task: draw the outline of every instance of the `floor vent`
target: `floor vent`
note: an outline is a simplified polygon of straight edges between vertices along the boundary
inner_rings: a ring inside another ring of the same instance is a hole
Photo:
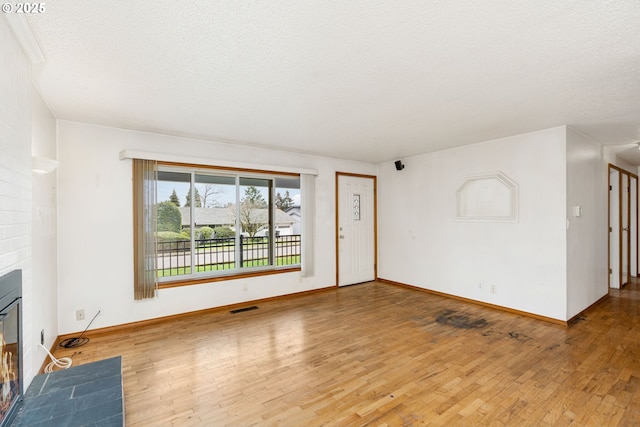
[[[258,307],[256,306],[251,306],[249,307],[241,308],[233,310],[230,311],[231,314],[235,314],[237,313],[249,311],[258,309]]]

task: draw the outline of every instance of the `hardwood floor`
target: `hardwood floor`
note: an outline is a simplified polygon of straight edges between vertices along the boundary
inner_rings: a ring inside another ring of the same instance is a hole
[[[610,291],[610,297],[588,311],[569,328],[397,286],[374,282],[360,285],[261,303],[259,309],[233,314],[223,311],[184,317],[122,333],[91,337],[89,344],[74,350],[57,349],[56,357],[71,356],[77,365],[122,354],[126,420],[128,426],[355,426],[363,425],[414,426],[426,425],[561,426],[640,426],[640,284],[631,284],[621,291]]]

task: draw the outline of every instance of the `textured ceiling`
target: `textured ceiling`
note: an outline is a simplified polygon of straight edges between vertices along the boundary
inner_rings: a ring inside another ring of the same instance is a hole
[[[46,13],[27,17],[46,57],[46,63],[34,65],[34,83],[57,118],[352,159],[376,162],[567,124],[603,143],[629,146],[640,138],[640,1],[507,1],[315,0],[267,1],[76,1],[48,1]]]

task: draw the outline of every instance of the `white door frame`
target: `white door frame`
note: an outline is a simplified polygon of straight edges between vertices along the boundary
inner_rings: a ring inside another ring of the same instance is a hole
[[[340,282],[340,217],[339,204],[340,198],[339,177],[341,176],[371,179],[373,184],[373,243],[374,247],[373,254],[374,280],[377,279],[377,197],[377,177],[373,175],[369,175],[341,172],[336,172],[335,179],[335,223],[336,221],[335,232],[336,251],[335,255],[336,259],[336,286],[339,286]]]
[[[630,250],[631,257],[630,266],[630,271],[631,277],[638,277],[638,179],[630,175],[630,237],[631,235]]]
[[[638,251],[638,190],[638,176],[614,165],[609,164],[608,171],[608,263],[609,270],[608,283],[610,288],[620,288],[629,281],[630,277],[637,277],[639,256]],[[613,283],[611,274],[615,275]]]

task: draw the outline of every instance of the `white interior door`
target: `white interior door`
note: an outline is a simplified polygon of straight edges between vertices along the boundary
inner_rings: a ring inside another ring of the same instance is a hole
[[[338,222],[337,226],[338,276],[337,281],[339,286],[343,286],[375,280],[375,205],[374,201],[375,181],[373,177],[367,177],[337,174],[337,189],[338,193],[337,216]]]
[[[621,241],[621,274],[620,281],[623,286],[629,281],[630,277],[630,251],[629,253],[630,229],[629,215],[630,207],[630,200],[629,175],[623,173],[621,176],[621,227],[620,235]]]
[[[620,175],[617,170],[610,168],[609,185],[609,259],[609,285],[611,288],[618,289],[621,287],[620,278],[621,275],[620,266],[620,196],[619,187]]]

